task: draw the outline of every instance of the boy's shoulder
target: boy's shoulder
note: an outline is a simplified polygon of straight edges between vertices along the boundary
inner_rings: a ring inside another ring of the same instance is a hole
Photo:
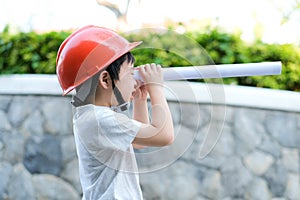
[[[108,126],[109,123],[111,126],[115,125],[120,126],[120,124],[124,124],[133,123],[132,121],[136,121],[127,116],[130,114],[116,112],[109,107],[105,106],[99,106],[91,104],[90,104],[74,108],[76,109],[73,116],[76,121],[82,121],[82,120],[86,122],[91,121],[89,122],[95,121],[93,122],[97,121],[99,125],[104,126]]]
[[[109,111],[108,112],[112,111],[109,107],[105,106],[99,106],[92,104],[85,104],[87,105],[77,106],[79,107],[75,107],[74,106],[75,112],[79,112],[81,113],[91,111],[101,112],[101,111],[105,112]]]
[[[89,117],[89,116],[92,117],[101,118],[108,115],[113,115],[113,111],[108,107],[102,106],[97,106],[92,104],[88,104],[86,105],[81,106],[77,107],[74,107],[73,113],[73,117],[74,119],[78,119],[84,116],[84,118]]]

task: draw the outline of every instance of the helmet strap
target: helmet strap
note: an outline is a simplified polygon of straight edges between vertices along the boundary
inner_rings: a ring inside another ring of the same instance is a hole
[[[122,111],[124,111],[128,109],[130,104],[128,103],[130,102],[125,102],[120,91],[115,85],[114,81],[112,81],[112,85],[114,93],[115,96],[118,102],[118,105],[117,106],[113,106],[111,107],[112,109],[113,110],[117,112]]]

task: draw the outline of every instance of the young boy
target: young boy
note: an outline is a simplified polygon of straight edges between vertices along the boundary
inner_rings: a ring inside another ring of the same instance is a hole
[[[79,163],[79,170],[84,199],[127,200],[143,199],[139,184],[137,167],[133,147],[140,148],[147,146],[163,146],[171,144],[175,140],[171,115],[163,91],[163,80],[160,66],[155,64],[147,64],[133,69],[134,59],[130,51],[142,42],[131,43],[113,31],[108,29],[94,26],[86,26],[73,33],[62,43],[57,56],[57,74],[64,95],[76,88],[76,94],[73,98],[74,111],[73,116],[74,135]],[[126,110],[131,99],[133,103],[133,119],[128,118],[122,111]],[[147,106],[147,96],[149,94],[152,108],[152,121],[149,122]],[[143,79],[143,83],[133,80],[133,70],[138,70]]]

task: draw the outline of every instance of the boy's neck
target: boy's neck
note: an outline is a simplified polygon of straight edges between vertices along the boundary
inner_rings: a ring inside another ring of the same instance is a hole
[[[112,92],[105,90],[100,90],[102,91],[97,90],[96,92],[94,104],[98,106],[104,106],[109,107],[117,105],[116,101],[114,100],[115,98],[113,96]]]

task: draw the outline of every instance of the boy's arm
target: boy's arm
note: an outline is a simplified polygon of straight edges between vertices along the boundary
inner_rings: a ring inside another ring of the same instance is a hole
[[[147,97],[148,93],[145,86],[144,85],[137,88],[135,94],[134,93],[133,108],[133,119],[134,119],[145,124],[149,124],[149,117],[147,101]],[[139,84],[140,86],[140,83]]]
[[[146,86],[140,86],[141,84],[138,80],[138,86],[134,95],[133,106],[133,119],[134,119],[145,124],[149,124],[149,115],[148,110],[147,97],[148,93],[145,87]],[[145,147],[145,146],[133,143],[133,147],[136,149],[141,149]]]
[[[164,95],[163,80],[161,70],[161,66],[153,64],[150,65],[148,64],[140,68],[140,72],[142,77],[144,81],[145,86],[149,94],[152,108],[152,119],[151,123],[143,123],[138,133],[133,142],[135,144],[146,146],[163,146],[168,145],[172,143],[174,139],[174,135],[173,124],[171,114],[166,100]]]

